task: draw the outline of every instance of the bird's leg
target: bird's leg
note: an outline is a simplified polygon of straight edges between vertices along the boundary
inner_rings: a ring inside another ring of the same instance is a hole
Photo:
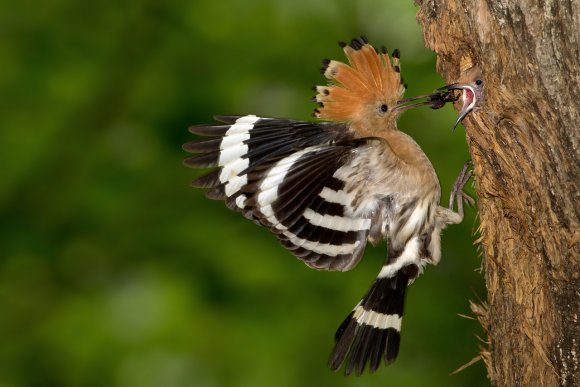
[[[453,211],[453,206],[455,201],[457,204],[457,214],[458,212],[462,218],[464,214],[463,209],[463,204],[464,200],[468,205],[475,205],[475,200],[464,192],[463,189],[468,180],[470,179],[474,172],[469,168],[471,164],[471,161],[467,161],[464,165],[460,173],[454,182],[450,196],[449,209]]]

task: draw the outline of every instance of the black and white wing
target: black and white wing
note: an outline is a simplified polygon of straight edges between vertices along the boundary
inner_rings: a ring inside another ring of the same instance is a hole
[[[185,159],[185,165],[196,168],[217,167],[217,169],[194,180],[192,186],[208,188],[207,196],[214,199],[223,200],[230,209],[236,210],[275,233],[284,246],[309,266],[318,269],[346,271],[354,267],[362,257],[371,225],[371,218],[366,214],[355,211],[352,205],[356,192],[346,191],[345,186],[349,178],[343,167],[355,157],[357,148],[368,141],[363,139],[355,139],[343,124],[302,122],[284,119],[262,118],[253,115],[217,117],[224,125],[195,126],[189,129],[192,133],[203,136],[213,136],[210,140],[189,142],[183,146],[186,151],[198,154]]]

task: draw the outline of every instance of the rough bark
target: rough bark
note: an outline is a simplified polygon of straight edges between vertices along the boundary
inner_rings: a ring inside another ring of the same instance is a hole
[[[479,198],[480,234],[488,295],[485,307],[480,308],[480,319],[488,336],[488,347],[481,351],[492,383],[497,386],[579,386],[578,356],[580,297],[580,232],[579,228],[580,208],[579,140],[580,134],[580,4],[574,0],[551,1],[547,0],[419,0],[418,20],[422,26],[426,45],[438,54],[438,69],[448,82],[455,82],[469,66],[477,65],[482,69],[485,88],[485,103],[464,121],[468,145],[472,156],[476,178],[475,188]]]

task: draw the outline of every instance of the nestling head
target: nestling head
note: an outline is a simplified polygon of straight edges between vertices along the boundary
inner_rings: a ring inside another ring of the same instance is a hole
[[[444,86],[436,90],[439,92],[454,90],[462,90],[462,108],[453,128],[455,129],[458,124],[474,109],[480,106],[484,101],[484,83],[481,71],[479,67],[475,66],[466,71],[461,77],[459,82]]]

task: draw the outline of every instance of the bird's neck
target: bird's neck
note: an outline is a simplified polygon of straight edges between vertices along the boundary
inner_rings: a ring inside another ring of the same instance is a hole
[[[406,163],[418,167],[423,167],[423,166],[431,168],[431,164],[424,152],[411,136],[396,129],[390,129],[377,133],[377,136],[385,139],[391,148],[394,154]]]

